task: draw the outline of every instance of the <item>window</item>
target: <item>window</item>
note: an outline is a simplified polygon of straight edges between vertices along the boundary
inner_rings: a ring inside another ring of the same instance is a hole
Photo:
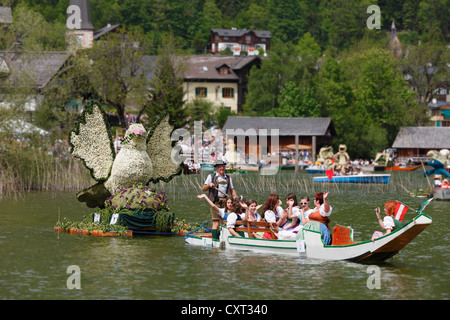
[[[195,96],[198,97],[203,98],[207,97],[207,88],[205,87],[196,87],[195,90]]]
[[[83,34],[77,34],[76,37],[76,43],[80,43],[80,45],[83,41]]]
[[[220,67],[219,72],[220,74],[224,75],[229,74],[229,68],[227,67]]]
[[[226,87],[227,88],[222,88],[222,97],[225,98],[234,98],[234,88]]]

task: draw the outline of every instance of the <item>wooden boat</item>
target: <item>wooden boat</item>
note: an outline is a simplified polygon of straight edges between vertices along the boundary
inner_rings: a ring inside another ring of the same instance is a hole
[[[389,183],[390,178],[391,174],[363,174],[361,175],[348,175],[334,176],[330,179],[326,176],[313,177],[313,182],[330,183],[376,183],[385,184]]]
[[[442,187],[438,187],[440,188],[433,188],[433,196],[435,199],[442,200],[446,200],[450,201],[450,188]]]
[[[420,165],[408,167],[402,167],[398,166],[388,167],[385,168],[385,171],[413,171],[423,166],[422,165],[421,163]]]
[[[304,240],[279,240],[241,237],[235,237],[231,235],[226,227],[221,226],[220,240],[215,240],[208,236],[192,234],[186,235],[185,240],[188,244],[206,247],[226,249],[245,250],[267,254],[280,254],[304,258],[308,258],[330,260],[343,260],[359,262],[364,261],[383,261],[395,255],[407,244],[432,223],[432,219],[428,216],[421,213],[402,227],[384,236],[371,240],[360,242],[354,242],[349,235],[346,239],[338,241],[336,232],[333,232],[333,241],[331,245],[325,245],[320,232],[309,230],[304,230]]]

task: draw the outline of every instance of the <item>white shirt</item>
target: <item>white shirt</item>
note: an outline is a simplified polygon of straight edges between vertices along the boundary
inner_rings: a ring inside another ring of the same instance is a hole
[[[392,216],[385,216],[383,220],[383,224],[385,229],[393,229],[395,226],[395,224]]]
[[[277,221],[277,216],[272,210],[268,210],[264,212],[264,217],[267,222],[274,223]]]
[[[231,213],[228,215],[227,222],[227,228],[235,228],[235,224],[238,218],[236,213]],[[240,214],[241,219],[245,217],[245,214]]]
[[[276,214],[279,220],[281,218],[284,211],[284,210],[281,206],[277,206],[276,210]]]
[[[319,212],[322,217],[327,217],[331,215],[332,211],[332,207],[330,205],[329,207],[329,211],[327,212],[325,212],[324,205],[323,203],[319,208]]]
[[[308,215],[314,211],[314,209],[310,209],[304,212],[304,217],[307,218],[310,216]],[[300,216],[299,217],[300,219]]]
[[[219,210],[218,214],[223,220],[227,220],[228,216],[228,215],[225,210],[225,208],[219,208]]]
[[[218,184],[217,188],[221,191],[218,191],[218,196],[220,197],[224,197],[226,196],[227,188],[227,175],[223,175],[225,176],[223,177],[216,173],[216,175]],[[212,181],[212,176],[215,174],[209,174],[204,184],[209,184],[214,181]],[[231,177],[230,178],[230,190],[227,191],[229,191],[234,188]]]

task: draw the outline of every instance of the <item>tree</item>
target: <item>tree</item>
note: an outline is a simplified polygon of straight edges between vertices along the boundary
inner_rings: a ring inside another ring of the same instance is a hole
[[[297,44],[296,49],[300,57],[305,58],[309,56],[310,56],[317,59],[321,56],[321,49],[319,45],[311,35],[309,32],[306,32],[300,39]]]
[[[447,64],[450,59],[450,51],[447,47],[447,45],[433,42],[429,42],[407,48],[409,52],[405,57],[401,59],[400,63],[406,78],[410,86],[414,88],[417,100],[425,107],[431,102],[435,95],[438,88],[440,88],[450,77],[450,73]]]
[[[299,0],[268,0],[268,11],[270,14],[269,30],[271,30],[274,38],[276,38],[284,42],[296,43],[300,37],[306,30],[306,25],[302,15]]]
[[[313,88],[305,86],[304,87],[300,87],[295,83],[291,81],[283,88],[278,96],[278,101],[279,107],[268,112],[267,116],[284,117],[315,117],[319,115],[320,106],[315,97],[315,93]]]
[[[164,39],[162,45],[159,50],[159,56],[156,63],[154,72],[155,76],[151,81],[150,99],[145,107],[145,113],[154,118],[162,112],[169,112],[172,116],[176,128],[184,126],[185,111],[183,108],[184,88],[183,90],[184,73],[188,65],[187,60],[187,56],[182,54],[178,44],[172,35],[167,35]]]
[[[139,29],[131,30],[122,29],[115,33],[109,33],[104,41],[95,42],[93,48],[80,52],[81,56],[91,61],[90,66],[87,70],[87,76],[93,88],[95,88],[103,101],[115,108],[119,118],[122,127],[126,129],[127,123],[125,117],[125,110],[135,101],[142,105],[148,97],[145,93],[150,85],[147,76],[151,68],[147,60],[143,59],[144,54],[149,46],[149,41]]]
[[[15,51],[41,51],[66,50],[65,33],[65,25],[61,23],[50,23],[46,21],[40,13],[21,4],[13,9],[13,23],[8,27],[4,26],[0,26],[0,50],[4,52]]]
[[[299,85],[311,79],[315,69],[315,65],[308,59],[300,59],[296,54],[294,45],[274,40],[269,54],[269,58],[262,61],[261,69],[252,69],[249,78],[247,99],[244,108],[245,112],[250,114],[263,115],[267,113],[272,112],[279,107],[279,102],[278,97],[280,93],[290,81]]]

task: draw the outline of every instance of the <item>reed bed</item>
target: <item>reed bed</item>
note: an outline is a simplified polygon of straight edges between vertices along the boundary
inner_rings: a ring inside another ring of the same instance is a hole
[[[21,198],[24,192],[33,191],[78,191],[88,187],[94,183],[87,170],[80,161],[71,157],[62,157],[50,155],[38,147],[31,146],[28,148],[24,148],[20,145],[8,144],[8,149],[3,149],[0,155],[0,200],[4,198]]]
[[[277,193],[282,197],[288,193],[293,192],[299,195],[307,195],[312,196],[318,192],[329,192],[332,194],[339,194],[347,191],[352,190],[362,195],[373,193],[384,193],[411,194],[417,190],[428,190],[428,185],[427,180],[422,176],[420,172],[404,173],[392,173],[389,184],[340,184],[316,183],[312,181],[312,176],[303,172],[294,173],[292,172],[279,172],[278,174],[270,176],[265,176],[255,172],[241,175],[238,174],[232,175],[233,183],[239,196],[242,195],[245,199],[255,198],[262,202],[270,193]],[[171,201],[183,200],[187,197],[195,197],[195,195],[202,193],[201,188],[208,174],[203,172],[199,174],[189,175],[183,175],[176,177],[167,183],[161,182],[154,186],[158,189],[165,190],[169,196]]]
[[[72,191],[77,192],[91,186],[96,182],[90,177],[89,172],[80,161],[70,156],[56,156],[50,155],[39,147],[31,146],[24,148],[23,144],[0,144],[0,200],[5,197],[22,198],[24,192],[33,191]],[[311,196],[318,192],[330,192],[335,195],[350,189],[362,194],[368,194],[374,192],[383,192],[407,193],[411,194],[415,190],[428,189],[429,185],[422,172],[392,173],[391,179],[388,185],[378,184],[344,184],[312,183],[312,176],[303,172],[281,171],[274,175],[262,175],[257,172],[251,172],[247,174],[232,174],[233,182],[238,194],[248,199],[254,198],[261,202],[271,193],[277,193],[282,196],[290,192],[294,192],[299,195],[307,195]],[[200,174],[184,175],[177,176],[169,182],[162,182],[152,185],[158,189],[166,191],[171,201],[181,201],[187,197],[194,197],[202,192],[201,188],[209,173],[201,172]]]

